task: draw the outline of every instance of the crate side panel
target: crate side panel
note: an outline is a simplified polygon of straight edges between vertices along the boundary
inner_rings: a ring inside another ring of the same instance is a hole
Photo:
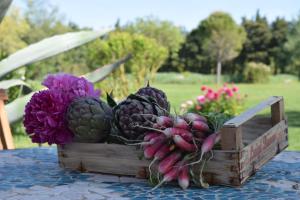
[[[144,160],[140,160],[139,157],[142,152],[133,147],[128,146],[124,145],[108,144],[97,144],[75,143],[61,147],[59,147],[59,154],[60,164],[66,168],[83,171],[104,173],[120,175],[139,176],[139,173],[144,170],[149,165],[149,161]]]
[[[203,170],[203,175],[205,179],[205,181],[212,185],[227,185],[238,186],[240,185],[239,178],[239,168],[238,159],[239,153],[237,152],[232,151],[214,150],[212,155],[217,155],[212,157],[212,159],[205,163]],[[193,171],[195,172],[196,176],[200,176],[200,172],[203,163],[199,163],[201,164],[198,164],[193,167]]]
[[[287,134],[286,130],[287,128],[286,124],[284,120],[273,127],[241,151],[240,167],[241,177],[243,181],[263,166],[266,162],[272,158],[278,153],[287,147]]]

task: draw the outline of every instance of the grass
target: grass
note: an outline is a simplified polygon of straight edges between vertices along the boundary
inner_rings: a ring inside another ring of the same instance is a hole
[[[299,96],[300,92],[300,83],[298,82],[296,77],[288,75],[279,75],[281,76],[271,77],[270,82],[266,84],[236,84],[240,89],[240,93],[247,95],[245,108],[249,108],[254,106],[263,100],[270,96],[283,96],[285,103],[285,111],[288,117],[289,131],[289,150],[300,150],[300,100]],[[196,96],[201,93],[200,88],[201,84],[205,84],[213,87],[217,87],[213,84],[214,76],[207,76],[189,73],[183,74],[169,73],[171,74],[162,73],[157,75],[156,81],[153,85],[165,91],[171,103],[172,107],[178,109],[181,103],[190,99],[195,99]],[[36,145],[32,144],[28,138],[22,135],[14,136],[16,147],[19,148],[31,147]]]

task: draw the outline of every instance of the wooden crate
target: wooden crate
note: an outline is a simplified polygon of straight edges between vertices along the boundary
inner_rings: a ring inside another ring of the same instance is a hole
[[[258,170],[269,160],[288,146],[288,128],[284,113],[284,105],[283,98],[274,96],[225,123],[221,130],[221,150],[213,150],[214,157],[206,165],[203,172],[206,181],[210,184],[217,185],[240,186],[253,174]],[[115,144],[91,143],[73,143],[58,147],[59,162],[61,167],[76,170],[120,175],[133,176],[146,178],[149,161],[138,159],[143,153],[135,148],[137,147]],[[271,106],[271,116],[267,117],[257,116],[259,112]],[[201,166],[195,166],[197,169]]]

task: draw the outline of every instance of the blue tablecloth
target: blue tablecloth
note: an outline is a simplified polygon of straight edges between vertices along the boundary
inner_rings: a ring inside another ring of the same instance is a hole
[[[300,152],[294,152],[284,151],[267,164],[240,188],[234,188],[219,186],[212,186],[207,189],[192,187],[183,192],[178,186],[164,186],[149,194],[151,188],[146,181],[133,178],[86,173],[80,173],[62,169],[58,165],[56,148],[37,148],[0,151],[0,200],[16,200],[20,199],[25,200],[62,200],[77,200],[122,199],[200,199],[261,199],[300,199]]]

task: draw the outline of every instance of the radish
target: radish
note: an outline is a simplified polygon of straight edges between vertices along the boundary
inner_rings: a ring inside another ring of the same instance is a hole
[[[200,121],[207,122],[207,119],[203,116],[199,115],[195,113],[187,113],[183,115],[184,119],[189,123],[193,122],[194,121]]]
[[[193,140],[193,134],[187,130],[176,128],[168,128],[163,131],[164,135],[168,137],[169,138],[173,137],[171,136],[179,135],[189,142]]]
[[[152,173],[151,166],[158,160],[160,160],[167,156],[174,148],[173,147],[168,145],[169,144],[163,144],[157,151],[154,156],[154,158],[151,162],[148,167],[149,172],[150,182],[152,182]]]
[[[149,132],[145,134],[147,135],[144,136],[144,140],[145,142],[149,141],[153,138],[157,137],[159,134],[160,133],[153,132]]]
[[[146,141],[138,143],[127,144],[130,145],[139,145],[143,146],[152,145],[156,143],[161,141],[165,141],[167,139],[165,135],[161,134],[157,136],[152,138],[152,139],[149,140],[151,141]]]
[[[178,128],[182,129],[189,130],[189,126],[187,122],[183,119],[179,117],[175,117],[173,121],[173,126],[174,128]]]
[[[161,116],[157,117],[156,121],[157,125],[164,127],[171,127],[173,124],[172,119],[170,117],[164,116]]]
[[[173,123],[172,120],[173,119],[167,116],[158,116],[151,114],[133,114],[133,116],[136,115],[148,116],[155,117],[156,119],[156,123],[151,122],[153,121],[147,120],[156,126],[159,127],[171,127]]]
[[[176,151],[172,153],[161,161],[158,166],[158,172],[162,174],[164,174],[168,172],[176,162],[180,159],[182,155],[180,151]]]
[[[214,133],[210,135],[209,135],[204,141],[201,147],[201,150],[202,154],[203,154],[211,150],[212,150],[213,147],[216,142],[216,139],[217,141],[220,137],[219,138],[219,133]]]
[[[162,181],[152,189],[150,190],[153,191],[162,185],[163,183],[168,182],[169,182],[176,179],[178,176],[180,170],[184,164],[184,161],[180,161],[176,163],[177,164],[173,166],[168,172],[164,174],[164,177]]]
[[[219,133],[214,133],[210,135],[204,140],[204,142],[202,144],[201,149],[201,153],[200,158],[199,160],[189,164],[190,165],[191,165],[201,162],[202,159],[204,154],[211,150],[212,150],[213,147],[216,142],[220,136],[219,137]]]
[[[192,128],[195,130],[203,132],[209,132],[210,130],[206,122],[200,121],[193,121],[192,124]]]
[[[192,144],[191,144],[185,140],[179,135],[175,135],[174,137],[173,135],[173,140],[178,147],[183,150],[189,152],[193,152],[197,150],[197,149],[196,145]]]
[[[162,140],[160,140],[158,141],[152,145],[150,145],[146,147],[145,146],[144,153],[144,157],[147,159],[151,159],[164,143],[166,141]]]
[[[192,133],[187,130],[182,129],[178,128],[167,128],[163,130],[156,129],[154,128],[141,126],[139,125],[135,125],[135,127],[138,127],[147,129],[163,133],[167,138],[170,138],[174,136],[174,135],[178,135],[182,136],[185,140],[189,141],[189,142],[193,140],[193,136]]]
[[[167,144],[164,144],[164,145],[160,147],[160,149],[155,153],[153,161],[154,160],[160,160],[162,159],[170,153],[173,149],[172,147]]]
[[[180,169],[178,177],[178,183],[180,187],[184,190],[188,188],[189,184],[189,170],[188,166],[184,166]]]

